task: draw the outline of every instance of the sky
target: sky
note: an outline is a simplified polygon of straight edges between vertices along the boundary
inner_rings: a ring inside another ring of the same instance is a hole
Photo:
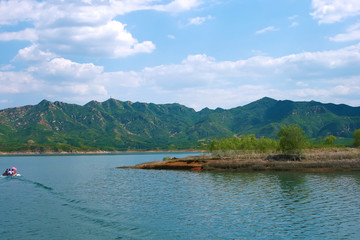
[[[111,98],[126,101],[162,104],[169,103],[179,103],[198,111],[206,107],[213,109],[218,107],[228,109],[244,105],[264,97],[270,97],[278,100],[313,101],[360,106],[360,0],[119,0],[82,0],[76,1],[54,0],[43,1],[27,0],[0,0],[0,109],[38,104],[43,99],[83,105],[92,100],[101,102]]]

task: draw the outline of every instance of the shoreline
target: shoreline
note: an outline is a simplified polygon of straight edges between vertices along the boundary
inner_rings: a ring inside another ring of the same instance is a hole
[[[188,153],[206,152],[202,150],[162,150],[164,151],[158,150],[140,150],[138,151],[88,151],[68,152],[0,152],[0,157],[3,156],[37,156],[58,155],[91,155],[112,154],[117,154],[136,153],[183,153],[190,152]]]
[[[360,171],[360,149],[321,149],[309,150],[304,153],[304,159],[300,161],[286,160],[277,160],[269,159],[269,154],[246,153],[223,157],[217,155],[199,156],[191,156],[183,158],[143,163],[133,166],[118,167],[118,168],[141,169],[174,170],[207,171],[232,171],[236,172],[251,171],[288,171],[311,172],[355,171]]]

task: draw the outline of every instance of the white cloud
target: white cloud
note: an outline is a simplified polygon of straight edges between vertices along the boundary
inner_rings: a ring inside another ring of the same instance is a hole
[[[333,37],[330,37],[330,40],[333,41],[338,42],[342,42],[355,41],[360,40],[360,23],[358,23],[356,24],[351,26],[347,29],[346,33],[338,34]]]
[[[95,99],[105,99],[108,95],[104,85],[102,82],[105,75],[103,72],[103,67],[95,65],[91,63],[79,63],[73,62],[67,59],[59,58],[51,58],[53,59],[35,62],[35,65],[22,72],[0,72],[0,93],[11,95],[22,94],[33,95],[33,98],[41,99],[48,98],[56,100],[75,100],[81,103]],[[106,86],[111,89],[111,85]]]
[[[40,83],[37,79],[36,81],[31,74],[26,72],[1,72],[0,70],[0,93],[5,94],[11,94],[24,93],[33,91],[37,91],[39,88]]]
[[[203,2],[202,0],[175,0],[171,1],[161,0],[135,0],[137,1],[131,0],[111,0],[110,3],[111,7],[116,13],[122,15],[130,12],[142,10],[153,10],[167,12],[176,13],[189,10],[196,7],[200,6]]]
[[[108,95],[107,94],[107,92],[105,88],[100,84],[96,84],[95,82],[91,84],[87,83],[77,83],[65,82],[60,85],[58,85],[52,86],[52,94],[56,93],[56,94],[60,95],[66,94],[67,98],[72,97],[78,97],[79,95],[84,99],[88,99],[88,101],[92,100],[99,97]]]
[[[10,64],[5,64],[7,65],[0,65],[0,71],[5,71],[10,70],[14,68],[14,66]]]
[[[312,0],[312,8],[315,10],[311,14],[314,18],[319,20],[319,23],[333,23],[341,21],[347,18],[360,15],[360,0]]]
[[[40,78],[48,81],[67,82],[75,82],[73,81],[81,82],[90,80],[95,78],[103,72],[103,67],[99,66],[95,66],[94,64],[90,63],[79,63],[73,62],[67,59],[61,58],[54,58],[49,61],[44,62],[36,66],[33,66],[28,69],[28,71],[38,78]]]
[[[188,20],[188,24],[191,25],[200,25],[204,23],[205,21],[210,20],[213,18],[213,17],[209,15],[210,16],[204,17],[199,17],[191,18]]]
[[[134,88],[141,87],[145,85],[145,81],[142,75],[137,72],[132,71],[128,72],[124,72],[120,71],[118,72],[107,72],[103,74],[98,78],[100,78],[102,83],[109,89],[114,88]]]
[[[40,50],[37,45],[34,44],[34,45],[19,50],[17,55],[15,56],[14,60],[18,61],[18,60],[22,61],[31,62],[35,61],[39,61],[44,62],[42,61],[47,61],[55,57],[56,57],[56,55],[52,53],[43,51]]]
[[[256,30],[256,34],[263,34],[265,33],[274,31],[278,31],[280,29],[273,27],[275,26],[268,26],[268,27],[261,29],[257,31]]]
[[[40,18],[38,17],[42,14],[41,12],[45,4],[45,3],[38,2],[33,0],[21,1],[23,0],[10,0],[6,1],[0,1],[0,24],[5,25],[16,24],[19,22],[26,21],[30,21]]]
[[[156,10],[162,11],[173,12],[177,13],[175,12],[187,11],[193,8],[197,7],[201,5],[203,1],[201,0],[175,0],[167,4],[154,6],[152,8]]]
[[[99,1],[70,1],[68,2],[59,0],[53,1],[45,1],[41,2],[33,0],[21,1],[23,0],[8,0],[6,1],[0,1],[0,24],[15,24],[24,21],[34,21],[37,25],[42,27],[50,25],[54,26],[75,25],[103,24],[112,19],[117,15],[123,15],[132,12],[142,10],[151,10],[171,12],[176,12],[187,11],[199,6],[204,2],[201,0],[175,0],[171,1],[163,0],[121,0]]]
[[[38,37],[35,30],[33,29],[27,28],[23,30],[16,32],[10,32],[0,33],[0,41],[6,41],[19,40],[34,41],[38,40]]]
[[[243,60],[217,62],[214,58],[204,55],[191,55],[180,64],[158,66],[153,68],[148,68],[134,74],[143,79],[140,86],[152,87],[157,90],[149,97],[148,102],[156,93],[160,93],[176,102],[180,102],[199,109],[206,106],[211,107],[233,107],[266,96],[278,98],[300,100],[307,99],[326,100],[336,96],[344,102],[348,98],[357,96],[357,91],[360,87],[360,69],[353,67],[360,65],[360,44],[337,50],[320,52],[307,52],[276,58],[259,56]],[[343,89],[352,89],[350,92]],[[345,86],[340,90],[339,86]]]
[[[317,52],[307,52],[275,58],[266,56],[257,56],[236,61],[218,61],[214,58],[204,54],[190,55],[180,63],[145,68],[139,71],[104,72],[103,66],[97,66],[91,63],[77,63],[60,57],[49,57],[48,60],[35,62],[27,71],[18,73],[12,72],[0,72],[0,91],[15,94],[30,91],[39,96],[56,100],[74,102],[83,104],[91,100],[104,100],[111,96],[117,99],[160,103],[177,102],[193,107],[199,110],[204,107],[214,108],[219,107],[228,108],[242,105],[265,96],[273,97],[279,99],[306,100],[313,99],[318,101],[351,103],[360,105],[358,95],[360,88],[360,56],[360,44],[336,50]],[[31,49],[23,56],[32,56]]]
[[[155,45],[149,41],[139,42],[125,29],[125,25],[117,21],[110,21],[104,25],[52,28],[42,29],[38,31],[39,37],[38,45],[42,49],[51,49],[51,51],[61,55],[69,55],[95,57],[108,57],[112,58],[125,57],[139,53],[150,53],[155,49]]]
[[[142,53],[150,53],[155,50],[155,45],[150,41],[140,41],[134,38],[130,32],[126,29],[126,25],[118,21],[114,20],[116,16],[139,10],[150,10],[172,12],[176,12],[187,11],[201,5],[203,1],[197,0],[175,0],[171,1],[161,0],[126,0],[120,1],[116,0],[108,1],[80,1],[76,2],[56,1],[46,1],[40,2],[32,0],[25,1],[13,0],[0,1],[0,25],[14,25],[26,22],[26,25],[32,25],[32,27],[18,30],[17,32],[0,32],[0,41],[24,40],[32,42],[39,49],[44,52],[51,52],[59,55],[68,56],[74,55],[79,56],[112,58],[127,57],[131,55]]]

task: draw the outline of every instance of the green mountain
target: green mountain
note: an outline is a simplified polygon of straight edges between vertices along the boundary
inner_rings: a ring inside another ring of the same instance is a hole
[[[353,131],[360,128],[360,107],[353,107],[345,105],[325,104],[313,101],[309,102],[278,101],[270,98],[264,98],[247,105],[227,110],[219,108],[212,110],[206,108],[198,112],[192,109],[179,104],[162,104],[122,102],[111,98],[104,102],[91,101],[83,106],[58,102],[52,102],[45,100],[36,105],[5,109],[0,111],[0,151],[88,151],[103,150],[110,151],[133,150],[162,150],[169,149],[173,150],[197,148],[215,138],[255,134],[256,136],[275,137],[283,124],[297,124],[301,126],[310,138],[326,137],[331,134],[337,137],[346,138],[352,138]]]

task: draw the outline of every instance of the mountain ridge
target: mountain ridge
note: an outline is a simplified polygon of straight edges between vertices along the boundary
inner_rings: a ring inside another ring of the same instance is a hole
[[[266,97],[245,105],[229,109],[217,108],[213,110],[206,108],[198,111],[177,103],[161,104],[121,101],[111,98],[103,102],[91,101],[83,105],[71,104],[58,101],[52,102],[44,99],[39,104],[0,110],[0,151],[26,150],[31,151],[77,151],[82,150],[89,151],[96,150],[115,151],[138,150],[174,150],[194,148],[198,148],[215,138],[227,137],[254,134],[258,137],[275,137],[282,125],[297,124],[304,129],[309,138],[325,137],[331,134],[340,138],[351,138],[354,130],[360,128],[360,107],[354,107],[343,104],[322,103],[313,101],[305,101],[299,102],[287,100],[277,100],[267,97]]]

